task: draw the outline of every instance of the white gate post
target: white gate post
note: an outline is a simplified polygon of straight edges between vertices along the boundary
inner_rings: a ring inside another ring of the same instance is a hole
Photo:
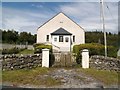
[[[49,49],[42,49],[42,67],[48,67],[49,69]]]
[[[82,50],[82,68],[89,68],[89,51],[87,49],[83,49],[85,50]]]

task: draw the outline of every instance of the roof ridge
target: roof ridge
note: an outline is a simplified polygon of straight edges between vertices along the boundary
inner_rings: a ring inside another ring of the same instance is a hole
[[[61,27],[55,31],[50,34],[52,35],[73,35],[71,33],[64,29],[64,28]]]

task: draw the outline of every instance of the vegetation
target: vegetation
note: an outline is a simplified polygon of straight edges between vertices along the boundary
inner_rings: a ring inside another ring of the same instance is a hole
[[[19,52],[18,54],[34,54],[34,50],[25,49],[25,50]]]
[[[2,32],[2,43],[16,44],[24,44],[29,43],[27,44],[32,44],[36,42],[36,34],[34,35],[30,34],[32,33],[22,32],[18,33],[17,31],[13,30],[7,30],[9,31],[1,30],[0,28],[0,32]]]
[[[34,49],[34,53],[42,53],[42,49],[45,49],[46,48],[50,50],[49,56],[50,58],[50,59],[49,63],[51,67],[54,63],[55,59],[55,58],[52,52],[52,46],[51,45],[47,45],[40,43],[35,44],[33,45]]]
[[[14,47],[15,48],[8,49],[4,49],[2,50],[2,54],[17,54],[22,51],[26,49],[24,48],[22,48],[22,49]]]
[[[59,85],[61,84],[60,78],[56,79],[52,78],[54,77],[48,76],[46,78],[46,74],[47,75],[51,72],[52,72],[57,69],[60,69],[58,68],[44,68],[38,67],[40,68],[28,69],[27,70],[23,69],[19,70],[5,71],[2,72],[2,79],[3,83],[7,82],[16,85],[22,84],[23,85],[27,84],[32,85],[44,85],[48,86]],[[77,66],[75,70],[78,74],[80,73],[84,74],[82,75],[86,74],[84,75],[89,76],[95,79],[96,80],[101,82],[107,86],[108,84],[108,86],[112,85],[116,85],[120,84],[120,82],[118,82],[118,72],[114,71],[101,70],[91,69],[93,68],[87,69],[77,68]],[[85,78],[83,77],[77,77],[77,76],[74,78],[79,79],[80,79],[84,81]],[[70,68],[65,69],[68,70],[70,70]]]
[[[55,80],[55,79],[49,76],[47,78],[42,76],[50,72],[51,71],[53,70],[46,68],[42,68],[40,67],[38,68],[27,70],[24,69],[20,70],[7,71],[3,71],[2,75],[3,74],[2,78],[4,79],[2,81],[4,82],[2,83],[7,82],[11,83],[15,85],[21,84],[25,85],[23,84],[38,85],[44,85],[49,86],[56,85],[60,84],[60,81],[59,80]]]
[[[91,56],[92,55],[104,55],[104,45],[96,43],[85,43],[87,44],[74,45],[73,50],[74,53],[76,53],[80,52],[84,49],[88,49]],[[112,57],[116,57],[117,55],[117,51],[118,49],[116,47],[112,46],[107,46],[108,54],[108,56]]]
[[[3,55],[6,54],[34,54],[34,50],[30,50],[25,48],[19,48],[13,47],[15,48],[7,49],[0,50],[0,53],[1,51]]]
[[[120,56],[116,57],[119,59],[120,59]]]
[[[73,50],[73,52],[77,54],[76,59],[77,63],[80,64],[81,64],[81,56],[82,58],[81,53],[83,49],[88,49],[89,51],[90,56],[93,55],[104,55],[104,45],[96,43],[88,43],[86,44],[74,45]],[[112,46],[107,46],[108,56],[111,57],[117,57],[117,51],[118,49],[116,47]]]
[[[33,45],[34,47],[35,53],[41,53],[43,48],[44,50],[46,48],[50,50],[51,53],[52,51],[52,46],[51,45],[47,45],[39,43],[38,45],[38,43]]]
[[[91,32],[86,32],[85,35],[85,39],[86,43],[95,43],[104,44],[104,36],[102,35],[104,35],[102,31],[101,32],[97,31],[93,31]],[[118,39],[119,41],[118,36],[118,34],[114,34],[110,32],[105,34],[107,35],[107,44],[108,46],[112,46],[119,47],[120,44],[118,44]]]
[[[15,43],[20,44],[20,43],[25,44],[27,41],[28,43],[29,44],[34,44],[36,41],[36,34],[32,35],[31,33],[23,32],[18,33],[17,31],[13,30],[4,30],[0,29],[0,32],[2,32],[2,42],[4,43],[8,43],[17,44]],[[86,43],[95,43],[104,44],[104,38],[103,34],[104,36],[103,32],[95,31],[91,31],[93,32],[86,32],[85,35],[85,39]],[[118,46],[118,41],[119,39],[118,34],[114,34],[110,32],[108,33],[107,34],[107,45],[111,45],[117,47],[119,47],[120,43]]]
[[[89,69],[83,69],[81,68],[76,70],[79,72],[82,72],[86,74],[86,75],[90,75],[90,76],[95,78],[95,79],[100,81],[106,85],[116,85],[120,84],[118,81],[119,77],[118,76],[118,72],[112,71],[103,70]]]

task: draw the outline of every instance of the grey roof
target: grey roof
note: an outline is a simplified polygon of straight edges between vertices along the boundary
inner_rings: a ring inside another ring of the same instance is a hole
[[[50,34],[53,35],[73,35],[71,33],[62,28],[60,28],[57,30]]]

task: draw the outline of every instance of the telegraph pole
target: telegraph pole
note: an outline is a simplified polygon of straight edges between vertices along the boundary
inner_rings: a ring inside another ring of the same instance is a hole
[[[104,39],[105,51],[105,57],[107,57],[107,44],[106,35],[105,26],[104,13],[104,5],[103,0],[100,0],[101,8],[102,18],[102,22],[104,23],[102,23],[104,35]]]

